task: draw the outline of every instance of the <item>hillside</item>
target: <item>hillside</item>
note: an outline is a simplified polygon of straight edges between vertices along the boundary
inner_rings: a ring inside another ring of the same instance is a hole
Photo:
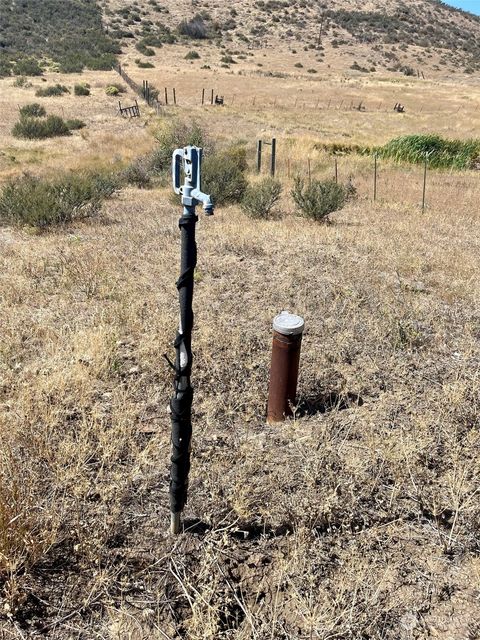
[[[256,50],[272,50],[287,53],[303,50],[310,53],[309,60],[316,64],[317,71],[350,69],[365,73],[389,71],[407,75],[444,75],[460,73],[472,74],[480,69],[480,19],[473,15],[454,9],[435,0],[371,0],[367,2],[339,0],[311,2],[304,0],[243,0],[233,3],[156,1],[147,2],[106,0],[105,17],[112,34],[121,41],[124,49],[136,42],[139,53],[146,53],[145,46],[159,47],[163,44],[186,40],[210,42],[221,50],[228,49],[233,56],[250,56]]]

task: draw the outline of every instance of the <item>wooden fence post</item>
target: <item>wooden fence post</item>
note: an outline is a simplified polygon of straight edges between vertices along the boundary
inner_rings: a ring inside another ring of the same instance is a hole
[[[272,137],[271,146],[271,176],[273,177],[275,176],[276,164],[276,139]]]
[[[423,185],[422,206],[422,213],[424,213],[426,204],[426,184],[427,174],[428,152],[425,153],[424,168]]]
[[[176,98],[176,90],[177,89],[173,88],[173,99],[175,107],[177,105]]]
[[[201,101],[202,106],[204,105],[205,95],[205,88],[203,88],[202,91],[202,103]]]
[[[165,87],[164,91],[165,99],[165,105],[168,105],[168,91],[166,87]]]
[[[262,140],[258,140],[257,143],[257,172],[260,173],[261,171],[262,151]]]

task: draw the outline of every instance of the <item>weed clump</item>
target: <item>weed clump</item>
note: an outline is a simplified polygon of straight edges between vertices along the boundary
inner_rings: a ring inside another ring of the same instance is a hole
[[[257,219],[268,219],[272,217],[273,210],[280,199],[282,191],[282,187],[281,182],[270,177],[266,177],[257,184],[249,185],[247,188],[241,204],[242,209],[251,217]]]
[[[74,221],[96,215],[100,211],[103,200],[113,194],[118,187],[114,179],[110,176],[87,174],[72,174],[50,181],[28,175],[7,183],[0,194],[0,219],[2,223],[34,227],[44,231],[49,227],[68,224]]]
[[[291,194],[294,201],[297,207],[304,216],[319,222],[327,221],[330,214],[342,208],[350,198],[355,197],[356,193],[355,188],[349,183],[346,185],[338,184],[332,180],[323,181],[319,180],[312,180],[309,184],[299,177],[294,178],[294,184]]]

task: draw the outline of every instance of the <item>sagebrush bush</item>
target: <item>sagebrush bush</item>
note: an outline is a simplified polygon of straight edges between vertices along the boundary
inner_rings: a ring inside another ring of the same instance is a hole
[[[38,97],[56,97],[64,95],[66,93],[70,93],[69,89],[65,85],[57,84],[50,86],[42,88],[37,89],[35,95]]]
[[[38,61],[33,58],[24,58],[16,61],[14,68],[14,74],[22,76],[40,76],[43,74],[43,70]]]
[[[149,164],[149,156],[145,156],[136,159],[125,168],[121,174],[122,182],[135,186],[139,188],[148,188],[151,186],[152,180],[151,170]]]
[[[186,54],[184,58],[185,60],[189,60],[200,59],[200,56],[197,51],[191,50]]]
[[[232,150],[228,150],[206,156],[202,169],[202,190],[212,196],[213,200],[216,205],[228,204],[239,202],[243,199],[248,185],[248,182],[245,176],[246,162],[246,153],[244,148],[242,148],[243,154],[237,146]]]
[[[44,107],[38,103],[29,104],[22,106],[19,110],[21,117],[41,117],[46,116],[46,111]]]
[[[170,172],[173,152],[176,148],[181,148],[187,145],[191,145],[203,148],[205,157],[213,152],[213,143],[206,133],[199,124],[195,122],[183,122],[175,119],[173,122],[159,130],[155,135],[158,145],[148,156],[147,164],[151,173],[159,175],[165,172]]]
[[[55,115],[51,115],[45,118],[27,117],[22,117],[14,126],[12,130],[12,135],[17,138],[34,139],[42,139],[59,136],[65,136],[70,135],[70,129],[67,123],[60,117]]]
[[[266,177],[256,184],[249,185],[247,188],[241,204],[242,209],[252,218],[261,219],[269,219],[272,215],[273,209],[280,199],[282,191],[282,186],[280,181],[270,177]]]
[[[110,85],[106,87],[105,92],[107,95],[111,96],[115,96],[125,92],[125,87],[120,84],[116,83]]]
[[[69,119],[65,121],[65,123],[70,131],[82,129],[86,127],[86,123],[83,121],[79,119]]]
[[[338,184],[332,180],[323,181],[319,180],[312,180],[309,184],[299,177],[294,178],[294,184],[291,194],[294,201],[297,207],[303,215],[317,221],[326,221],[331,213],[342,208],[346,204],[347,200],[355,196],[355,188],[349,183],[346,185]]]
[[[107,175],[81,174],[71,174],[52,181],[45,180],[28,175],[10,182],[5,185],[0,194],[0,219],[2,223],[36,227],[40,229],[45,229],[51,226],[67,224],[75,220],[93,216],[99,212],[104,199],[110,196],[117,190],[118,186],[114,177]]]
[[[194,39],[204,39],[208,37],[208,31],[203,19],[199,14],[190,20],[183,20],[178,26],[178,34]]]
[[[84,84],[75,84],[74,89],[74,94],[77,96],[89,96],[90,94],[90,89],[88,85]]]

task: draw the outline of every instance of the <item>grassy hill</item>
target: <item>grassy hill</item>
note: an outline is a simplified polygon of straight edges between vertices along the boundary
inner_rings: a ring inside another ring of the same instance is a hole
[[[27,75],[35,75],[30,58],[51,67],[56,65],[63,71],[78,71],[86,67],[93,69],[108,69],[115,61],[115,56],[119,51],[118,45],[104,33],[101,10],[94,0],[21,0],[14,2],[8,0],[0,3],[0,76],[18,72]]]
[[[454,9],[436,0],[414,0],[407,3],[402,0],[371,0],[367,2],[338,0],[310,3],[303,0],[242,0],[233,4],[219,5],[213,2],[180,3],[169,0],[162,2],[122,2],[107,0],[106,18],[116,36],[126,45],[133,43],[149,44],[159,46],[166,41],[187,39],[208,41],[219,46],[236,50],[241,56],[254,49],[302,49],[313,52],[317,63],[335,68],[349,68],[366,73],[386,70],[407,75],[453,73],[460,72],[470,74],[480,69],[480,19],[471,14]]]

